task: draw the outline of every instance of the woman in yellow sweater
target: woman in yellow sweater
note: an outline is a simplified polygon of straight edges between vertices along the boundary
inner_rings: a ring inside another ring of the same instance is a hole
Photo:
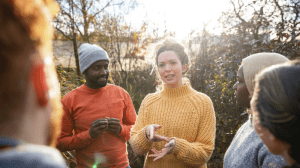
[[[171,40],[165,40],[163,43],[158,45],[155,54],[155,60],[159,75],[163,82],[161,90],[146,96],[141,105],[136,122],[131,131],[131,137],[129,141],[135,153],[140,155],[147,154],[145,164],[145,168],[191,168],[189,167],[205,168],[214,148],[216,126],[215,115],[213,105],[211,100],[208,96],[193,89],[188,82],[184,82],[183,75],[188,71],[188,67],[190,63],[188,56],[184,50],[184,47],[180,44]]]

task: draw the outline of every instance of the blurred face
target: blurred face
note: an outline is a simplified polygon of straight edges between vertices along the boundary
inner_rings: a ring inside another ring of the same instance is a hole
[[[158,69],[161,79],[163,80],[167,87],[172,88],[180,87],[182,84],[182,72],[185,72],[187,68],[187,65],[182,66],[181,62],[173,51],[165,51],[158,56]]]
[[[244,78],[243,71],[243,65],[241,65],[238,70],[237,75],[237,81],[234,85],[233,87],[235,90],[234,95],[236,96],[237,100],[237,105],[241,107],[251,108],[250,107],[250,100],[251,100],[249,92],[247,89]]]
[[[109,62],[106,60],[101,60],[97,61],[88,68],[84,73],[84,74],[86,78],[86,85],[90,88],[94,89],[98,89],[102,87],[105,87],[107,84],[109,74],[109,70],[108,68]]]

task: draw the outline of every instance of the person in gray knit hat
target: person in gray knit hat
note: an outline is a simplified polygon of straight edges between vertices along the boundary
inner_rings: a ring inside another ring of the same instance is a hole
[[[86,43],[85,43],[80,46],[79,51],[79,60],[81,72],[85,76],[86,80],[86,84],[89,88],[96,89],[106,86],[109,74],[108,63],[109,65],[109,60],[107,52],[100,47],[94,44],[93,45]],[[98,75],[98,71],[91,71],[96,68],[91,68],[91,70],[87,71],[90,67],[101,67],[99,66],[104,66],[104,71],[100,72]]]
[[[62,123],[61,135],[57,140],[57,147],[61,152],[66,151],[75,150],[76,154],[77,168],[83,167],[102,166],[107,167],[130,168],[127,154],[126,141],[129,140],[131,127],[135,124],[136,114],[133,104],[129,95],[123,88],[111,84],[107,84],[109,73],[109,58],[107,52],[97,45],[84,43],[79,47],[79,59],[81,72],[85,77],[86,81],[83,85],[68,93],[62,100],[64,112]],[[101,156],[101,163],[98,162]]]
[[[93,45],[86,43],[85,43],[81,45],[79,49],[79,58],[81,73],[85,73],[83,72],[88,68],[95,62],[101,60],[107,60],[109,63],[109,60],[107,52],[100,47],[94,44]]]

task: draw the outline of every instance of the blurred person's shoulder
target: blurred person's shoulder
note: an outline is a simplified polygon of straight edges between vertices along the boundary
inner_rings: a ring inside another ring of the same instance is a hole
[[[28,167],[35,168],[41,168],[39,167],[48,168],[66,168],[67,166],[60,152],[56,149],[52,147],[41,145],[27,144],[23,144],[16,147],[15,147],[0,151],[0,167],[11,168],[19,167],[22,168]]]

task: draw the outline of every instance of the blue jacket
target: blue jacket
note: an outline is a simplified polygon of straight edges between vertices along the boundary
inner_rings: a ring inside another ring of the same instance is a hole
[[[5,148],[0,150],[0,168],[66,168],[67,166],[60,152],[56,149],[48,146],[31,144],[25,143],[20,143],[16,140],[0,137],[0,146],[10,146],[9,148]]]

